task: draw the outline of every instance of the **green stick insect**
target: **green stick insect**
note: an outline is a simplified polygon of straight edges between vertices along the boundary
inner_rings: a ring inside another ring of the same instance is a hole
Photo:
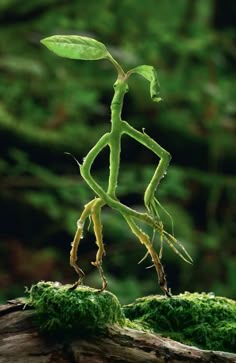
[[[152,241],[148,235],[139,227],[138,222],[142,222],[152,227],[154,233],[158,232],[160,236],[161,246],[164,241],[183,259],[187,262],[191,263],[192,259],[180,242],[171,234],[164,230],[163,224],[159,217],[158,210],[160,204],[155,196],[155,192],[160,181],[165,174],[171,157],[170,154],[144,132],[141,132],[135,129],[127,122],[121,119],[121,115],[123,103],[123,99],[128,90],[128,79],[133,74],[138,74],[142,76],[150,82],[150,91],[152,100],[156,102],[162,100],[158,97],[159,89],[159,85],[156,71],[152,66],[146,65],[142,65],[125,72],[120,65],[112,56],[108,51],[104,44],[94,39],[86,37],[73,35],[71,36],[57,35],[46,38],[41,41],[48,49],[60,56],[72,59],[87,60],[93,60],[106,59],[110,61],[118,72],[118,77],[114,84],[114,95],[111,104],[111,129],[109,133],[104,134],[83,160],[82,166],[78,163],[81,175],[96,195],[95,199],[86,204],[80,218],[77,222],[77,230],[72,245],[70,256],[70,263],[79,276],[79,280],[72,286],[72,290],[82,283],[84,277],[84,273],[77,263],[77,253],[79,244],[83,234],[84,225],[87,218],[92,220],[96,242],[98,249],[96,256],[96,261],[91,263],[98,268],[102,281],[102,286],[101,291],[107,288],[107,282],[102,267],[102,258],[105,253],[102,234],[101,211],[102,207],[106,205],[118,211],[125,219],[133,233],[146,248],[147,252],[143,259],[150,255],[154,266],[157,272],[159,284],[166,296],[170,297],[171,293],[168,287],[164,270],[161,261],[162,246],[159,254],[155,250]],[[157,167],[152,178],[145,191],[144,197],[145,213],[139,212],[121,203],[117,197],[116,192],[120,164],[121,138],[123,134],[126,134],[156,154],[160,159]],[[110,148],[108,189],[104,190],[96,181],[91,174],[91,168],[95,159],[102,150],[107,146]]]

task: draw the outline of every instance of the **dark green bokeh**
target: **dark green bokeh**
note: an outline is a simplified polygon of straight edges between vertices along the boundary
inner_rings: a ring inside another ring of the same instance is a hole
[[[235,90],[235,20],[236,6],[234,1],[186,0],[171,1],[161,0],[82,1],[45,0],[21,2],[10,0],[0,3],[0,25],[1,29],[0,48],[0,108],[1,234],[0,300],[23,294],[24,286],[41,279],[71,282],[77,279],[68,262],[70,245],[83,205],[94,196],[79,175],[78,166],[64,152],[71,152],[80,161],[103,133],[109,129],[110,110],[109,105],[113,93],[112,85],[117,75],[108,61],[86,62],[69,60],[56,57],[40,44],[40,39],[55,34],[78,34],[93,37],[103,42],[126,70],[142,64],[152,64],[158,71],[163,102],[156,104],[151,101],[147,82],[136,76],[130,82],[130,90],[126,97],[123,117],[138,129],[143,129],[172,154],[172,161],[167,174],[157,191],[157,198],[173,217],[176,237],[184,244],[194,259],[194,266],[189,266],[165,246],[163,259],[170,285],[175,293],[185,291],[213,291],[217,294],[236,298],[235,272],[236,192],[235,163],[236,124]],[[159,292],[155,270],[144,270],[151,261],[136,265],[145,252],[130,232],[124,221],[113,210],[103,208],[104,237],[107,253],[104,263],[110,289],[125,303],[141,295]],[[124,203],[143,209],[143,194],[158,161],[155,156],[128,138],[124,138],[119,189],[119,196]],[[87,275],[85,283],[100,287],[98,272],[89,263],[94,260],[96,249],[91,229],[82,242],[79,252],[80,262]],[[108,153],[104,152],[97,160],[93,174],[105,186],[108,172]],[[170,228],[170,221],[162,214],[163,219]]]

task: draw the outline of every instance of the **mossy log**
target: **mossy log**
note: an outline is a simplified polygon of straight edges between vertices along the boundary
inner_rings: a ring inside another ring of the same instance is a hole
[[[194,362],[217,362],[221,363],[226,362],[236,362],[236,355],[234,354],[216,351],[208,351],[188,346],[152,333],[141,331],[131,328],[115,325],[111,326],[104,332],[92,335],[80,333],[76,336],[70,338],[66,336],[57,340],[44,336],[38,329],[35,318],[36,314],[34,309],[24,309],[24,304],[18,300],[14,300],[4,305],[0,306],[0,363],[85,363],[124,363],[135,362],[139,363]]]

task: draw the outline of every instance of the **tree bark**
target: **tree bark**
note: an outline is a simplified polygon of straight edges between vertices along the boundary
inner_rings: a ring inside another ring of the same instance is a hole
[[[0,363],[91,363],[165,363],[170,362],[174,363],[187,362],[205,362],[217,363],[236,362],[236,354],[221,352],[201,350],[197,348],[188,346],[166,338],[147,332],[143,332],[128,328],[123,328],[115,326],[109,328],[107,332],[97,336],[83,337],[80,331],[80,336],[72,339],[64,339],[56,342],[49,339],[42,335],[38,330],[35,321],[35,312],[32,310],[23,310],[24,305],[20,302],[16,300],[0,306]]]

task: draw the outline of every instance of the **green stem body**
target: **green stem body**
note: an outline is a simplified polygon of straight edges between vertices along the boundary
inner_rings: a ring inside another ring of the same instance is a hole
[[[123,127],[122,123],[121,114],[123,103],[123,99],[125,94],[128,90],[127,83],[122,79],[118,79],[114,86],[115,91],[114,96],[112,100],[111,107],[111,128],[109,144],[110,150],[110,171],[108,187],[108,195],[116,199],[116,190],[118,179],[120,160],[121,142],[121,138],[123,131]]]

